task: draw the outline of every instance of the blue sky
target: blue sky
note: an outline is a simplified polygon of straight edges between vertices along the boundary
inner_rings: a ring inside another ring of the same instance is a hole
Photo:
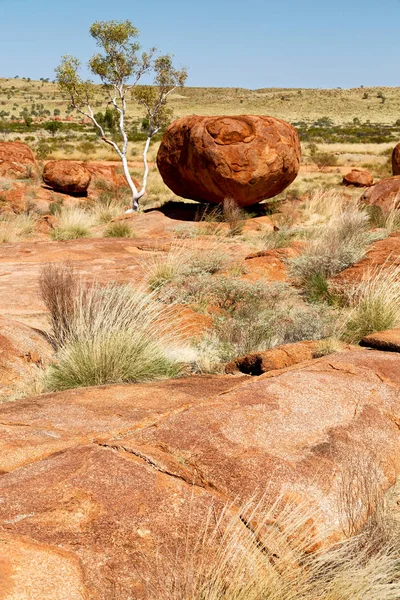
[[[203,0],[196,2],[188,0],[0,0],[0,77],[24,76],[33,78],[54,77],[54,69],[63,54],[73,54],[85,62],[96,48],[88,33],[89,25],[95,20],[130,19],[140,30],[143,47],[155,46],[164,52],[174,53],[177,64],[187,66],[189,70],[188,85],[255,88],[268,87],[355,87],[361,85],[400,86],[400,0]]]

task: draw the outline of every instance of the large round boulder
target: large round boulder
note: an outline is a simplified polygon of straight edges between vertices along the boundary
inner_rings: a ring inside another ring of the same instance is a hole
[[[367,171],[358,169],[353,169],[343,177],[343,184],[348,186],[363,187],[369,187],[373,185],[373,178],[371,174]]]
[[[392,154],[392,169],[393,175],[400,175],[400,141],[395,147]]]
[[[20,142],[0,142],[0,177],[15,178],[29,178],[38,174],[38,165],[34,154],[30,148],[27,145]]]
[[[189,199],[214,203],[222,203],[225,198],[233,198],[239,206],[249,206],[275,196],[284,190],[296,177],[300,168],[301,150],[299,137],[295,127],[281,120],[266,116],[243,115],[239,116],[218,116],[214,117],[196,116],[184,117],[173,122],[165,132],[157,157],[157,163],[161,176],[168,187],[177,195]]]
[[[86,195],[91,179],[91,173],[80,163],[72,161],[63,160],[49,161],[45,166],[43,173],[43,179],[44,183],[56,191],[73,195]]]
[[[397,208],[400,203],[400,176],[386,178],[381,180],[364,192],[361,198],[362,201],[369,205],[373,205],[378,207],[385,213],[389,211],[393,208]]]

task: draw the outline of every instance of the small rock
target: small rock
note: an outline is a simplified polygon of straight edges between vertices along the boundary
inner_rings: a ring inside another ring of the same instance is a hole
[[[73,195],[86,195],[91,179],[91,173],[80,163],[72,161],[61,160],[59,161],[51,161],[46,164],[43,173],[43,179],[44,183],[56,191]]]
[[[369,187],[373,185],[373,177],[368,171],[356,169],[354,169],[343,177],[343,184],[348,186],[363,187]]]

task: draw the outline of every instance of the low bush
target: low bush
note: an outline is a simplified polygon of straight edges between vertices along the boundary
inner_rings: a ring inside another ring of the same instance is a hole
[[[219,276],[203,276],[190,278],[166,285],[162,290],[161,298],[166,302],[173,301],[191,304],[196,310],[212,312],[214,324],[213,331],[198,344],[199,358],[197,369],[203,372],[208,369],[218,371],[222,363],[229,361],[236,357],[250,352],[266,350],[277,345],[304,340],[325,338],[333,335],[335,318],[333,311],[325,306],[310,306],[301,301],[295,290],[286,284],[266,284],[262,282],[251,282]]]
[[[227,267],[229,263],[229,259],[224,248],[223,243],[216,239],[215,236],[210,236],[210,239],[206,242],[194,239],[190,246],[182,244],[177,240],[172,244],[170,251],[166,254],[155,259],[148,269],[147,281],[151,290],[155,290],[169,282],[196,275],[213,274]]]
[[[7,214],[3,215],[0,215],[0,243],[6,243],[15,242],[31,234],[35,229],[37,218],[34,214],[20,214],[16,215],[12,214]]]

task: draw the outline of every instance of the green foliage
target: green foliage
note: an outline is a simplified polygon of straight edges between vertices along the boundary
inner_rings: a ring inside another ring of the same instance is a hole
[[[292,122],[297,130],[302,142],[335,143],[384,143],[397,141],[400,134],[400,122],[395,124],[394,126],[367,122],[359,124],[353,122],[340,125],[318,125],[319,121],[309,124],[303,121]]]
[[[174,68],[171,55],[164,55],[156,58],[153,63],[154,77],[154,84],[151,86],[136,86],[133,91],[133,96],[137,103],[145,108],[149,134],[151,136],[167,126],[171,120],[172,112],[166,105],[168,94],[177,87],[183,87],[187,78],[187,73],[186,69],[179,70]]]
[[[322,170],[329,166],[336,166],[338,161],[336,155],[331,152],[324,152],[320,151],[315,143],[310,143],[309,147],[310,155],[312,159],[318,167],[318,168]]]
[[[40,160],[44,160],[48,158],[51,154],[52,150],[52,147],[46,141],[46,140],[39,140],[38,144],[36,146],[35,151],[36,155]]]
[[[107,107],[104,113],[100,112],[96,113],[95,116],[96,121],[104,128],[102,129],[109,131],[111,134],[116,132],[119,119],[119,115],[115,108]],[[96,128],[96,134],[98,131]]]
[[[48,122],[43,124],[43,129],[44,129],[49,132],[53,137],[58,132],[63,129],[63,125],[61,122],[57,121],[50,121]]]

